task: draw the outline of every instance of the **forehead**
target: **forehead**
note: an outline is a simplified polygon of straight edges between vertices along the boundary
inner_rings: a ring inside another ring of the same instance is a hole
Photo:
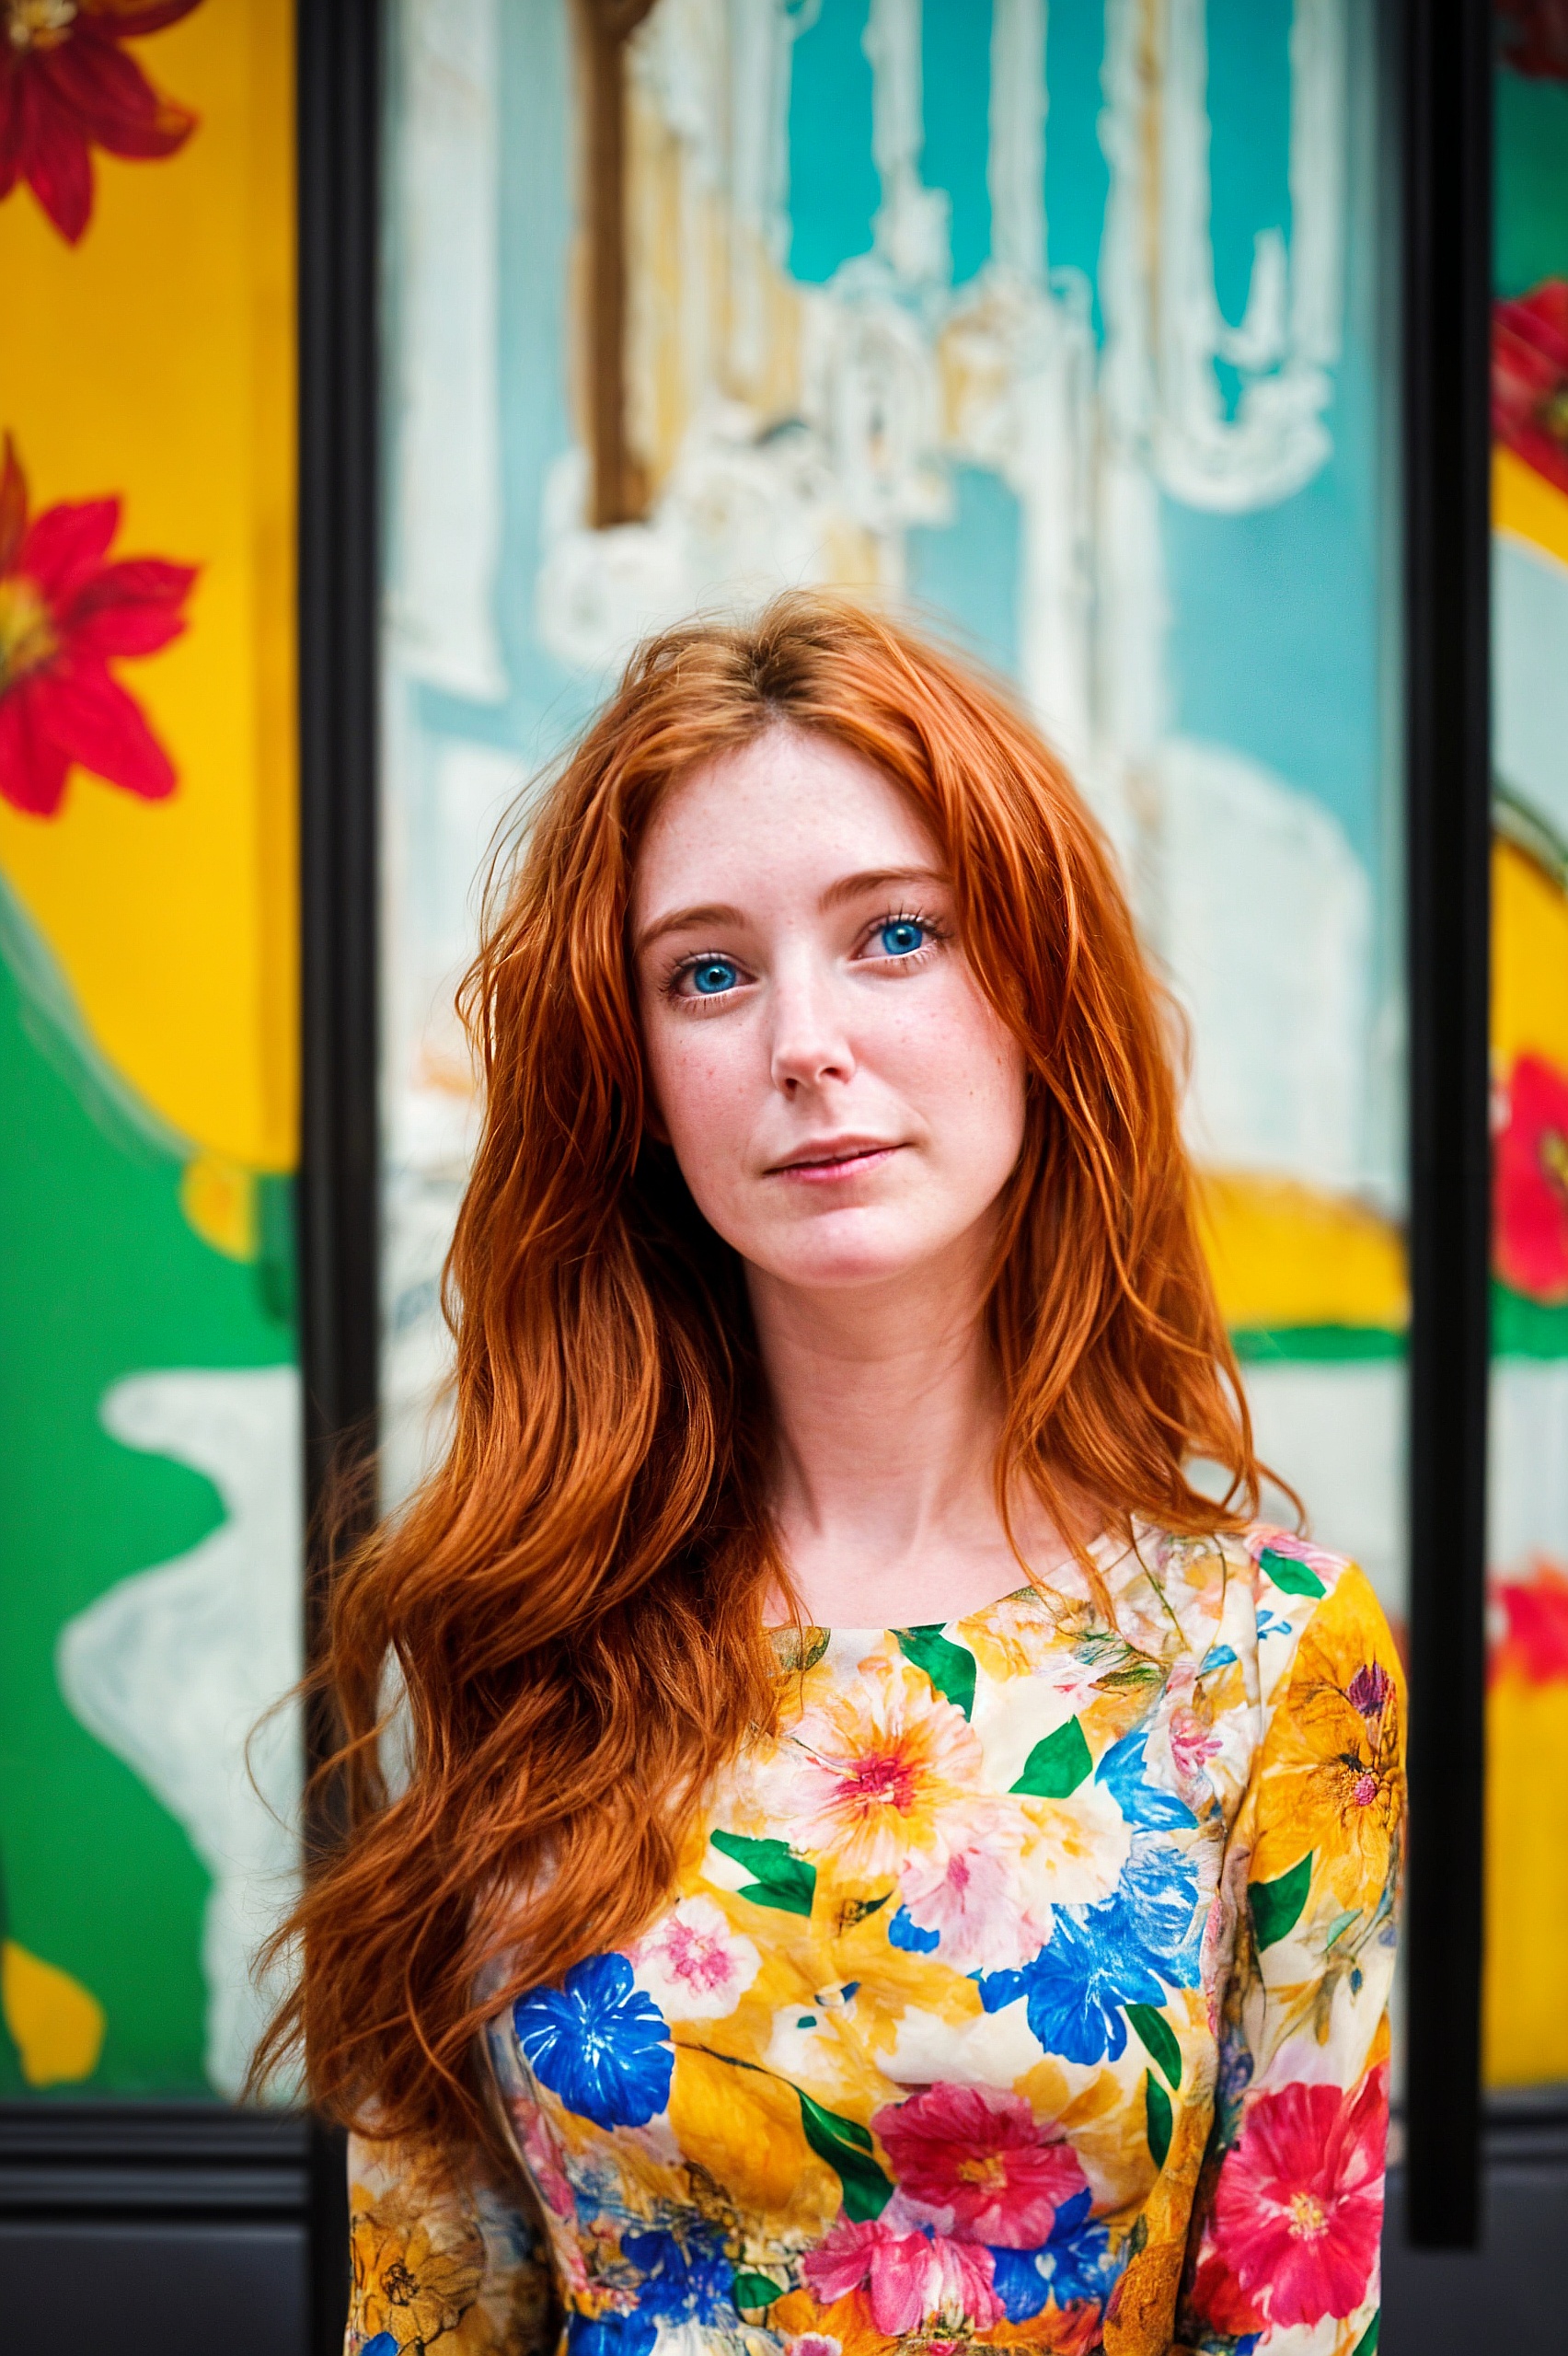
[[[672,906],[820,890],[841,875],[904,866],[940,864],[934,839],[907,797],[872,763],[831,737],[779,726],[746,745],[696,768],[670,791],[651,823],[638,859],[633,906],[640,924]]]

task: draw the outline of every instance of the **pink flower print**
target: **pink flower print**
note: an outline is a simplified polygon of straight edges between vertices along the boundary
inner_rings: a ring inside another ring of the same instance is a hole
[[[1341,1558],[1292,1532],[1258,1523],[1246,1531],[1245,1544],[1253,1560],[1259,1562],[1265,1553],[1272,1553],[1302,1564],[1320,1576],[1336,1576],[1342,1566]]]
[[[901,2335],[938,2317],[980,2329],[1002,2319],[1004,2310],[993,2289],[993,2263],[989,2250],[919,2232],[900,2233],[882,2219],[861,2223],[841,2218],[816,2249],[805,2255],[801,2269],[813,2296],[824,2306],[862,2287],[868,2290],[873,2323],[884,2334]]]
[[[975,1837],[945,1857],[915,1857],[906,1862],[900,1875],[899,1892],[905,1911],[918,1930],[939,1934],[940,1961],[961,1974],[979,1969],[1018,1969],[1033,1958],[1049,1935],[1053,1918],[1048,1902],[1039,1911],[1039,1920],[1025,1901],[1019,1886],[1018,1842],[1007,1842],[1001,1827],[975,1826]]]
[[[667,2018],[712,2019],[729,2015],[757,1976],[762,1959],[753,1941],[732,1931],[721,1908],[709,1898],[697,1896],[681,1900],[628,1951],[639,1982]]]
[[[513,2101],[512,2116],[530,2179],[550,2220],[567,2229],[550,2237],[567,2292],[582,2293],[588,2290],[588,2277],[576,2229],[577,2218],[574,2194],[550,2131],[538,2113]]]
[[[1085,2189],[1086,2178],[1076,2153],[1055,2124],[1041,2125],[1026,2097],[991,2088],[940,2084],[901,2104],[884,2108],[871,2120],[905,2197],[951,2217],[951,2234],[962,2240],[1010,2248],[1035,2248],[1048,2241],[1058,2206]]]
[[[1379,2067],[1349,2096],[1332,2085],[1294,2082],[1256,2096],[1248,2106],[1240,2139],[1224,2162],[1215,2201],[1213,2232],[1216,2251],[1273,2327],[1316,2325],[1325,2317],[1343,2318],[1355,2313],[1366,2292],[1379,2246],[1387,2110],[1386,2068]]]
[[[910,1854],[944,1856],[967,1837],[974,1793],[984,1773],[980,1742],[960,1709],[933,1695],[928,1680],[891,1662],[872,1659],[847,1692],[836,1692],[802,1717],[793,1733],[799,1760],[789,1794],[794,1843],[809,1854],[831,1855],[839,1873],[847,1880],[872,1881],[896,1872]]]
[[[1222,1742],[1214,1733],[1210,1722],[1192,1708],[1182,1706],[1171,1714],[1169,1727],[1169,1743],[1173,1765],[1183,1790],[1191,1786],[1203,1773],[1205,1761],[1222,1750]]]

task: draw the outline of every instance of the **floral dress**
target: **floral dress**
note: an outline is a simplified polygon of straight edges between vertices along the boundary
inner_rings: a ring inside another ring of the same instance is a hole
[[[1114,1617],[1106,1621],[1080,1580],[1052,1602],[1029,1588],[944,1626],[815,1632],[787,1677],[780,1731],[738,1755],[689,1838],[668,1908],[625,1948],[594,1955],[498,2015],[486,2041],[519,2180],[443,2190],[406,2152],[361,2141],[351,2152],[354,2274],[350,2356],[436,2347],[443,2356],[520,2356],[562,2329],[567,2356],[851,2356],[1014,2344],[1074,2356],[1186,2350],[1281,2356],[1370,2356],[1377,2344],[1391,1976],[1403,1822],[1401,1673],[1381,1611],[1358,1569],[1292,1536],[1259,1527],[1239,1541],[1140,1534],[1133,1550],[1100,1553]]]

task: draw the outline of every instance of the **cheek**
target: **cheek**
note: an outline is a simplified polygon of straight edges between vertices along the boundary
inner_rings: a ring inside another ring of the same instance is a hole
[[[745,1091],[732,1042],[718,1035],[728,1027],[722,1022],[680,1022],[661,1012],[645,1021],[645,1050],[650,1085],[660,1125],[691,1184],[695,1170],[714,1169],[726,1160],[743,1128]]]
[[[1025,1117],[1025,1060],[1020,1045],[965,976],[923,1022],[911,1025],[894,1048],[911,1097],[922,1106],[940,1149],[963,1157],[978,1180],[986,1175],[999,1184],[1012,1168],[1022,1144]]]

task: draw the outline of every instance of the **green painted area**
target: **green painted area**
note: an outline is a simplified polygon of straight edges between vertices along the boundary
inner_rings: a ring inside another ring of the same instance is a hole
[[[52,1657],[61,1625],[123,1576],[190,1548],[222,1519],[212,1484],[182,1464],[125,1449],[104,1433],[97,1411],[106,1390],[123,1376],[156,1369],[256,1367],[293,1358],[293,1329],[277,1311],[286,1305],[286,1202],[268,1206],[269,1243],[259,1270],[226,1261],[194,1235],[178,1207],[179,1157],[167,1141],[128,1119],[76,1043],[0,961],[0,1863],[10,1935],[81,1981],[105,2006],[110,2026],[94,2091],[200,2092],[205,1992],[200,1967],[201,1916],[208,1881],[182,1831],[131,1771],[76,1724],[58,1692]],[[0,2052],[0,2092],[17,2085],[14,2055]]]
[[[1327,1324],[1273,1328],[1235,1328],[1229,1335],[1239,1359],[1244,1363],[1267,1363],[1273,1361],[1320,1362],[1354,1362],[1399,1358],[1405,1355],[1406,1335],[1394,1328]]]
[[[1493,1284],[1492,1342],[1493,1357],[1555,1359],[1568,1357],[1568,1304],[1549,1305],[1537,1302],[1500,1283]]]
[[[1528,79],[1503,67],[1496,75],[1494,272],[1496,292],[1506,298],[1520,295],[1549,276],[1568,274],[1568,84]]]

